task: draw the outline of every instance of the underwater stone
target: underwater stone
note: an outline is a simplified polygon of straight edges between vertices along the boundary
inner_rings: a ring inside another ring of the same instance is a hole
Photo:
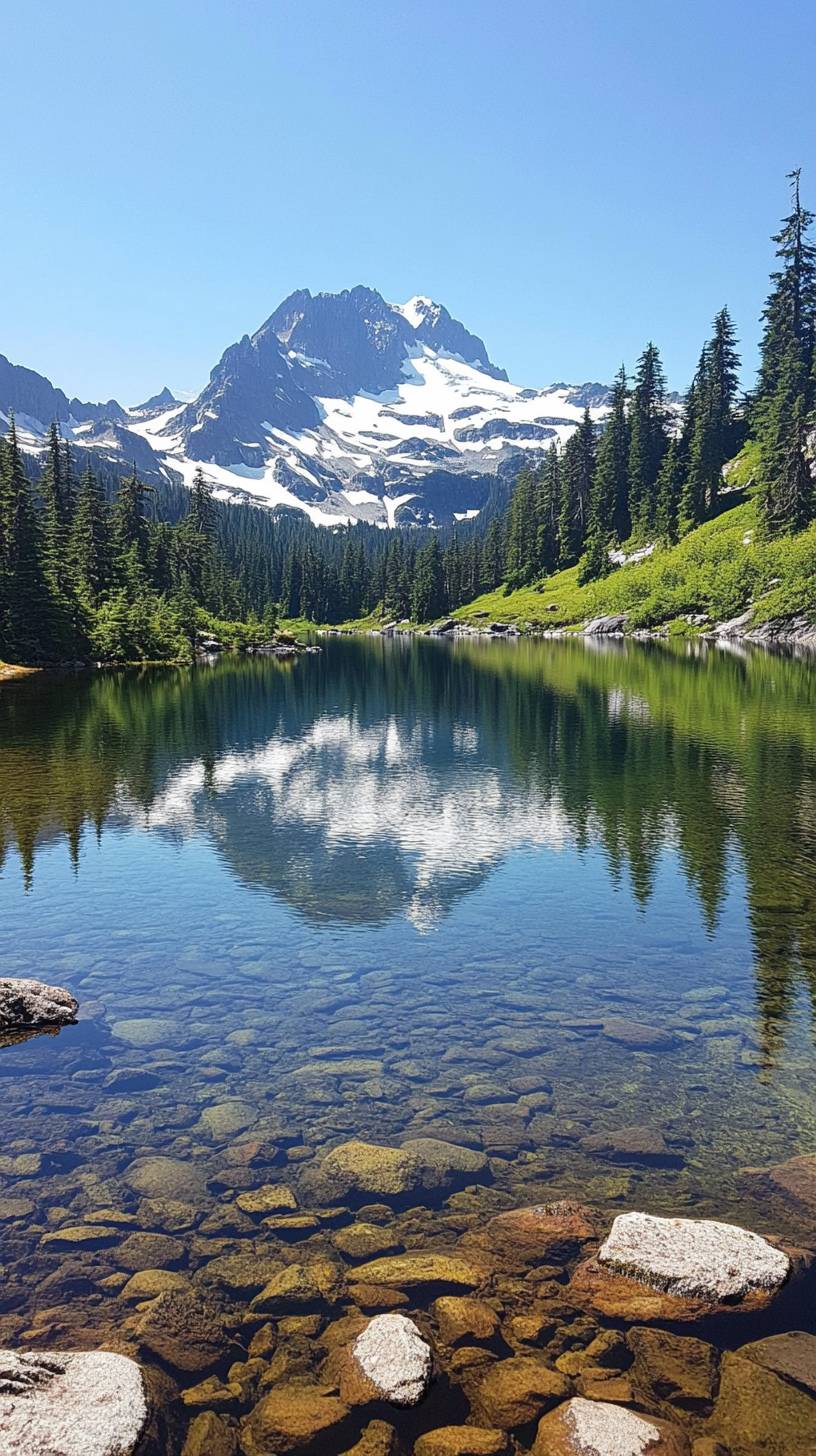
[[[35,979],[0,978],[0,1031],[18,1028],[31,1028],[70,1024],[75,1022],[79,1002],[64,988],[50,985]]]
[[[510,1450],[508,1434],[502,1431],[468,1425],[441,1427],[421,1435],[414,1445],[414,1456],[503,1456]]]
[[[510,1430],[534,1420],[553,1405],[569,1396],[572,1388],[568,1379],[549,1365],[543,1355],[532,1354],[511,1357],[493,1364],[483,1376],[473,1391],[473,1404],[478,1416],[488,1424],[504,1430]]]
[[[206,1178],[199,1166],[173,1157],[159,1155],[138,1158],[127,1167],[123,1175],[125,1182],[135,1191],[155,1201],[167,1200],[197,1205],[207,1198]]]
[[[189,1373],[203,1373],[217,1366],[227,1349],[228,1343],[219,1315],[195,1295],[181,1290],[169,1290],[151,1302],[138,1323],[137,1332],[142,1346],[177,1370]]]
[[[434,1301],[431,1310],[437,1321],[440,1337],[445,1344],[454,1345],[465,1341],[484,1341],[492,1339],[499,1327],[498,1316],[493,1308],[483,1300],[462,1296],[443,1296]]]
[[[419,1138],[406,1141],[400,1148],[387,1147],[354,1140],[339,1145],[326,1154],[314,1174],[307,1175],[307,1183],[332,1202],[341,1202],[347,1198],[400,1198],[413,1194],[439,1190],[448,1191],[472,1182],[490,1182],[489,1166],[484,1154],[462,1146],[431,1138]]]
[[[339,1399],[316,1386],[307,1386],[287,1382],[277,1386],[259,1402],[241,1428],[240,1445],[244,1456],[279,1456],[313,1447],[319,1438],[329,1439],[328,1432],[336,1433],[331,1444],[324,1446],[324,1450],[339,1449],[334,1443],[349,1414],[348,1408]]]
[[[212,1411],[206,1411],[197,1415],[190,1425],[182,1451],[182,1456],[236,1456],[238,1448],[236,1431],[219,1415]]]
[[[116,1456],[133,1456],[148,1420],[148,1404],[140,1366],[123,1355],[108,1352],[20,1354],[0,1350],[0,1446],[5,1456]]]
[[[264,1214],[297,1210],[297,1200],[291,1189],[286,1185],[275,1185],[267,1184],[253,1190],[242,1193],[235,1200],[239,1209],[248,1214]]]
[[[719,1393],[710,1422],[711,1433],[721,1437],[735,1456],[810,1456],[816,1449],[816,1401],[813,1396],[739,1352],[725,1352],[722,1365]]]
[[[405,1254],[381,1258],[357,1267],[354,1274],[361,1284],[382,1285],[399,1290],[421,1288],[425,1286],[444,1285],[474,1288],[480,1285],[487,1275],[483,1266],[456,1254],[410,1252]]]

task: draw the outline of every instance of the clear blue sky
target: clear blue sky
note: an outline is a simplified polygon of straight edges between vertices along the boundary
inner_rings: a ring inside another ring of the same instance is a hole
[[[256,327],[294,287],[335,290],[364,281],[395,302],[421,292],[437,298],[485,339],[492,356],[521,384],[610,377],[621,359],[631,362],[649,336],[661,346],[672,385],[684,388],[713,313],[728,302],[751,367],[772,252],[769,236],[788,203],[784,172],[801,164],[805,196],[816,208],[816,7],[803,0],[563,0],[416,0],[400,6],[377,0],[0,0],[3,42],[2,121],[0,350],[84,398],[116,396],[132,404],[167,383],[176,390],[197,390],[226,345]]]

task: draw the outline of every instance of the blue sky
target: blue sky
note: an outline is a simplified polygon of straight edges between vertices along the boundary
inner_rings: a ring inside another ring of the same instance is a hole
[[[135,402],[163,386],[196,391],[227,344],[256,327],[294,287],[334,290],[364,281],[394,301],[430,293],[485,339],[492,356],[520,384],[610,377],[622,358],[631,363],[649,336],[659,343],[674,387],[685,387],[712,315],[727,301],[752,368],[771,255],[770,235],[788,203],[784,172],[801,164],[805,197],[816,209],[815,7],[798,0],[672,0],[579,0],[556,6],[544,0],[417,0],[399,7],[376,0],[87,0],[1,0],[4,59],[0,112],[3,133],[0,352],[43,372],[70,393]]]

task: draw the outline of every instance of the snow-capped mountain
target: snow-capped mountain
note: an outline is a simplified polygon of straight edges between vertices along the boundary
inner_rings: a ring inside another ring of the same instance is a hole
[[[0,358],[0,413],[14,407],[24,445],[36,451],[52,418],[59,418],[64,435],[113,464],[133,462],[148,475],[189,481],[200,464],[221,498],[303,510],[319,525],[363,519],[385,526],[414,521],[443,522],[477,515],[500,480],[510,482],[525,457],[569,436],[587,403],[596,418],[604,414],[608,390],[598,384],[519,388],[490,359],[484,344],[442,306],[422,296],[394,306],[373,290],[360,286],[335,294],[292,293],[251,337],[247,335],[226,350],[202,392],[190,403],[179,403],[167,389],[136,408],[83,404],[53,389],[49,382]]]

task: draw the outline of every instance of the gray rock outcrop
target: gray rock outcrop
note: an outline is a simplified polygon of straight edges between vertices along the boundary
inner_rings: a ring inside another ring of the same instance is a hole
[[[75,1022],[78,1005],[77,1000],[63,988],[50,985],[34,979],[0,978],[0,1031],[63,1025]]]

